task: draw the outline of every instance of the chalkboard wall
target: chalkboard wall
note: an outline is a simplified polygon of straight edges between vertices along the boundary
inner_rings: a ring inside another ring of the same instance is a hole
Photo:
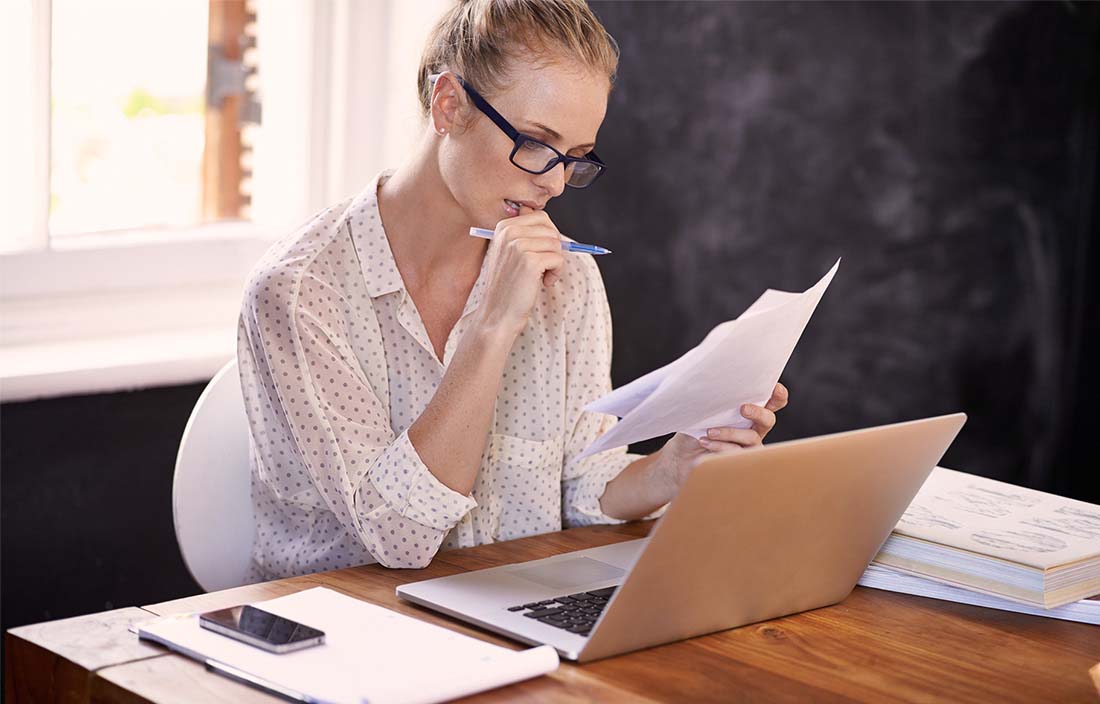
[[[592,2],[595,11],[622,46],[620,73],[596,147],[611,168],[592,190],[569,192],[550,208],[561,231],[615,250],[600,262],[611,300],[616,339],[613,376],[620,385],[693,347],[717,323],[736,316],[766,288],[805,290],[841,256],[842,265],[783,375],[793,397],[772,437],[785,439],[962,410],[971,418],[944,463],[964,470],[1096,500],[1095,413],[1098,304],[1095,229],[1097,152],[1099,12],[1095,4]]]
[[[766,287],[800,290],[814,283],[839,256],[844,262],[783,376],[793,395],[772,438],[790,438],[959,410],[971,418],[945,464],[1097,502],[1098,302],[1095,229],[1100,4],[599,3],[593,6],[623,47],[621,73],[597,147],[612,170],[590,191],[569,193],[551,208],[562,231],[616,250],[601,261],[615,320],[614,380],[618,385],[671,360],[698,342],[713,325],[737,315]],[[2,627],[184,596],[197,591],[176,550],[169,504],[176,445],[202,384],[107,395],[6,404],[2,408]]]

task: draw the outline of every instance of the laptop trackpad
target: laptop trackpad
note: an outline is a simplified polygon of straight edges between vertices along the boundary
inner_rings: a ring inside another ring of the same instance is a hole
[[[550,588],[563,589],[616,578],[625,574],[625,570],[587,557],[579,557],[512,571],[511,574]]]

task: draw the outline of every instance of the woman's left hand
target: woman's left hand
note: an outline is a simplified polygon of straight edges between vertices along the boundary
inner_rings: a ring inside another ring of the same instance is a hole
[[[788,391],[783,384],[777,383],[770,398],[764,406],[745,404],[740,409],[742,416],[753,423],[751,428],[720,427],[708,429],[707,437],[698,440],[690,435],[677,433],[660,449],[661,459],[674,484],[673,491],[678,491],[698,458],[709,453],[730,452],[761,445],[764,438],[776,424],[776,413],[788,404]]]

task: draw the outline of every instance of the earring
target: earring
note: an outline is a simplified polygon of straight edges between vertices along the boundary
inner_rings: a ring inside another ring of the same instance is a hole
[[[438,134],[442,135],[446,134],[446,128],[441,127],[436,130]]]

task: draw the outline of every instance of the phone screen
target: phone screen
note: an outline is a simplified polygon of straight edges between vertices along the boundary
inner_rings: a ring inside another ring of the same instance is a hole
[[[323,642],[324,632],[289,619],[271,613],[249,605],[244,605],[200,614],[200,625],[208,629],[250,644],[275,652],[287,652]]]

